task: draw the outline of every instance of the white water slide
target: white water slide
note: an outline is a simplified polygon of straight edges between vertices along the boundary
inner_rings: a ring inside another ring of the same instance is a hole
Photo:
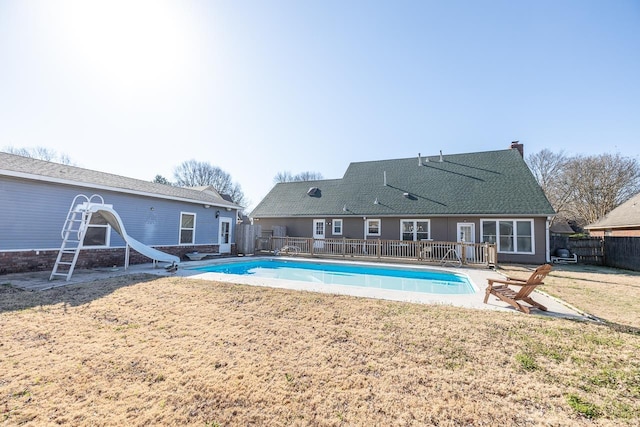
[[[114,230],[122,237],[126,244],[139,253],[155,261],[179,264],[181,258],[166,253],[146,245],[133,238],[127,234],[123,223],[119,215],[113,208],[99,204],[90,204],[87,210],[94,213],[99,213]]]
[[[68,281],[73,273],[79,253],[83,247],[83,240],[93,213],[99,213],[112,228],[122,237],[126,244],[125,261],[125,270],[129,265],[129,256],[130,248],[151,259],[156,263],[161,262],[171,263],[171,271],[175,271],[180,260],[177,256],[171,255],[146,245],[128,235],[121,218],[115,210],[109,205],[105,205],[101,196],[97,195],[87,196],[81,194],[74,198],[61,233],[63,241],[49,280],[53,280],[55,276],[63,276]],[[80,200],[84,200],[84,203],[76,204]],[[93,202],[94,199],[100,201],[100,203]]]

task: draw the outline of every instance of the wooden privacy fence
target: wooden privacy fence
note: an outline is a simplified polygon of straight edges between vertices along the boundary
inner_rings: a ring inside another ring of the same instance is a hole
[[[304,254],[312,256],[330,256],[372,258],[381,259],[403,259],[454,265],[481,265],[486,266],[495,265],[497,256],[496,246],[492,244],[479,244],[455,242],[420,241],[346,239],[319,239],[296,237],[281,237],[272,236],[259,238],[256,244],[257,248],[277,254]]]
[[[632,270],[636,271],[640,271],[640,237],[618,237],[606,236],[604,239],[605,265],[612,267]]]
[[[560,248],[567,249],[572,253],[577,255],[579,263],[595,264],[604,265],[604,247],[602,238],[592,237],[579,237],[557,236],[551,236],[550,243],[551,255],[555,255],[555,250]]]
[[[261,227],[248,224],[238,224],[236,227],[235,239],[237,254],[251,254],[255,252],[255,244],[257,236],[259,236],[261,232]]]
[[[640,271],[640,237],[617,237],[607,236],[603,238],[599,237],[578,237],[552,236],[551,241],[551,252],[554,253],[555,249],[564,248],[577,255],[579,263],[603,265],[611,267]]]

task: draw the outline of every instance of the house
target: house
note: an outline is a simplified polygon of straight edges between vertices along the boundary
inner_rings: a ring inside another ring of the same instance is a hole
[[[610,236],[613,237],[640,237],[640,192],[622,204],[611,211],[601,219],[585,227],[591,236],[598,237]]]
[[[568,236],[577,233],[571,226],[567,220],[560,218],[556,217],[550,226],[550,234],[553,236]]]
[[[15,272],[52,269],[62,242],[61,232],[72,202],[77,194],[91,195],[98,194],[120,217],[129,235],[143,244],[183,258],[186,253],[197,251],[202,252],[231,253],[235,251],[233,239],[238,211],[241,207],[225,199],[211,187],[193,189],[176,187],[0,152],[0,274]],[[121,236],[99,215],[94,215],[77,264],[79,268],[122,265],[126,246]],[[151,262],[149,258],[132,253],[131,263]]]
[[[442,154],[409,158],[351,163],[341,179],[278,183],[249,215],[256,224],[260,224],[263,231],[285,226],[287,236],[296,237],[413,240],[455,241],[497,243],[498,262],[542,263],[549,260],[549,222],[556,214],[523,159],[523,144],[514,143],[506,150],[460,154]]]

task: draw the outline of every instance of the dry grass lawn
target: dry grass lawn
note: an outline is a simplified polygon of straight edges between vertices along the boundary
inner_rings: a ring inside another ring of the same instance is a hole
[[[636,332],[640,330],[640,273],[597,266],[567,264],[569,265],[554,265],[551,275],[544,282],[540,289],[588,313],[624,328],[635,328]],[[512,266],[502,266],[501,271],[508,275],[527,278],[532,270],[531,266]]]
[[[640,425],[640,329],[638,275],[597,275],[562,268],[554,270],[546,290],[597,316],[612,320],[612,324],[589,323],[510,313],[404,303],[208,282],[174,277],[129,276],[41,292],[20,291],[8,285],[0,285],[0,423],[7,425],[94,425],[303,426],[426,425],[455,426],[508,425],[599,426]]]

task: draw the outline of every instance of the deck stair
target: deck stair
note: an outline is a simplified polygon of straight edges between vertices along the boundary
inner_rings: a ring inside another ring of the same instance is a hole
[[[89,197],[80,193],[73,199],[61,232],[62,243],[49,280],[53,280],[57,276],[65,277],[67,281],[71,278],[81,250],[83,246],[84,238],[92,217],[92,212],[88,209],[91,204],[104,204],[103,198],[99,195],[95,194]]]

